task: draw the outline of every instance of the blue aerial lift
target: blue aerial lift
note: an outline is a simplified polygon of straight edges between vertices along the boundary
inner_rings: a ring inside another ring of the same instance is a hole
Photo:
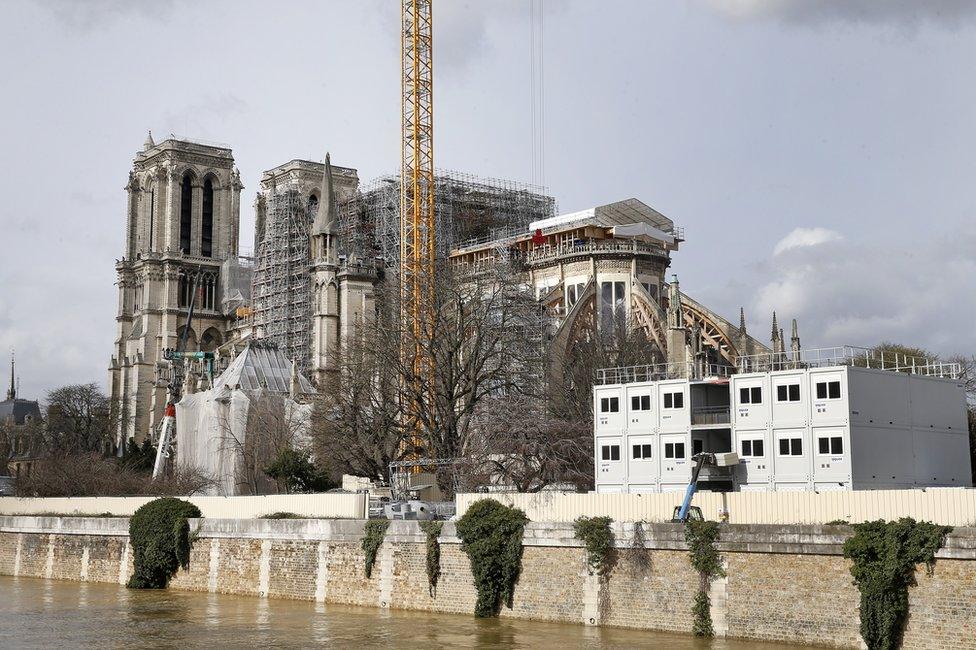
[[[703,517],[700,507],[690,505],[697,490],[698,481],[701,470],[706,465],[721,467],[733,466],[739,464],[739,456],[735,453],[700,453],[692,456],[692,460],[695,464],[692,470],[692,475],[682,504],[674,508],[672,522],[684,523],[690,520],[703,521]]]

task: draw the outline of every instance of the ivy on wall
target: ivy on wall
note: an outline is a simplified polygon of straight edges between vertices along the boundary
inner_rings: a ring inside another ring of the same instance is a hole
[[[646,546],[646,538],[643,521],[638,521],[634,523],[633,534],[630,547],[627,552],[627,556],[630,562],[640,574],[645,574],[651,569],[651,556]]]
[[[711,580],[725,575],[721,558],[715,546],[720,530],[718,522],[710,521],[688,521],[685,525],[685,537],[689,547],[689,560],[692,566],[699,574],[699,588],[696,594],[692,610],[694,618],[693,625],[693,632],[696,636],[709,637],[714,635],[710,612],[710,599],[708,593]]]
[[[574,534],[576,538],[584,543],[587,553],[587,563],[591,574],[595,573],[601,577],[607,577],[614,566],[616,557],[615,548],[615,537],[611,527],[612,517],[590,517],[580,516],[574,522]]]
[[[860,633],[869,650],[894,650],[900,647],[909,610],[908,589],[915,584],[916,565],[924,563],[929,572],[933,570],[936,552],[942,547],[951,527],[916,521],[910,518],[902,518],[897,521],[887,522],[880,520],[852,525],[855,533],[845,541],[843,548],[844,557],[852,561],[850,571],[860,592]]]
[[[199,518],[202,514],[196,506],[186,501],[169,497],[154,500],[140,507],[129,520],[129,535],[133,550],[134,572],[127,585],[130,589],[164,589],[180,567],[188,568],[191,543],[188,518]]]
[[[443,527],[443,522],[429,520],[419,521],[420,528],[426,535],[426,571],[428,579],[429,591],[429,596],[434,597],[438,581],[441,573],[440,564],[440,545],[438,539]]]
[[[386,519],[373,519],[366,522],[364,529],[364,536],[361,543],[361,547],[364,552],[364,569],[366,578],[371,578],[372,569],[375,563],[377,552],[383,541],[390,522]]]
[[[462,542],[461,546],[469,558],[473,577],[478,593],[475,611],[476,617],[492,617],[497,615],[503,603],[510,608],[516,583],[520,574],[523,549],[522,540],[527,517],[522,510],[509,507],[490,499],[483,499],[473,503],[456,524],[457,533]]]

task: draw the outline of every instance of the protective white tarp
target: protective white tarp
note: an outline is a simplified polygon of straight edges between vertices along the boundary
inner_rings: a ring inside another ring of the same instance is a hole
[[[216,485],[206,494],[226,496],[273,492],[273,484],[261,471],[283,446],[302,447],[308,444],[312,405],[298,403],[289,396],[289,385],[293,380],[299,393],[305,395],[314,393],[314,389],[305,377],[291,378],[291,362],[276,348],[254,342],[248,345],[214,382],[210,390],[184,396],[176,405],[176,465],[195,469],[214,479]]]

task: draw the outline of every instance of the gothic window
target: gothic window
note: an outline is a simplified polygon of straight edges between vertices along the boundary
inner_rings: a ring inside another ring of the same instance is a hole
[[[623,323],[626,316],[624,303],[625,299],[625,282],[615,281],[617,282],[601,282],[601,311],[602,327],[609,328]]]
[[[204,183],[202,201],[202,225],[201,254],[205,257],[212,257],[213,249],[213,227],[214,197],[213,182],[211,178],[207,178]]]
[[[221,345],[221,334],[214,328],[208,328],[201,337],[200,342],[200,350],[207,352],[213,351]]]
[[[309,221],[313,220],[317,213],[319,204],[319,198],[313,194],[309,196],[308,203],[308,211]]]
[[[153,251],[154,240],[155,194],[155,186],[153,186],[150,191],[149,208],[149,227],[148,250]]]
[[[180,226],[180,250],[185,254],[189,254],[190,250],[192,219],[191,215],[192,203],[192,182],[190,174],[188,173],[184,175],[181,185]]]
[[[182,308],[189,308],[190,304],[194,302],[194,309],[215,310],[217,303],[216,295],[217,291],[217,278],[214,272],[204,272],[196,283],[196,290],[195,301],[193,291],[197,273],[192,271],[188,272],[180,270],[178,288],[178,306]]]

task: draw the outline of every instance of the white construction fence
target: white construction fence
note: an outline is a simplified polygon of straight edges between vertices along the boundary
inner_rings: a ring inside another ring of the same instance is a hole
[[[976,526],[976,489],[950,488],[929,488],[924,490],[890,490],[811,492],[735,492],[729,493],[699,492],[694,496],[693,505],[700,507],[706,519],[719,520],[722,512],[727,513],[729,523],[752,524],[820,524],[840,520],[853,523],[879,519],[891,520],[906,517],[952,526]],[[683,500],[684,493],[605,494],[587,493],[542,492],[530,494],[521,493],[457,494],[457,515],[461,517],[473,502],[487,497],[524,510],[531,521],[570,522],[581,516],[608,516],[620,522],[649,521],[670,521],[675,507]]]
[[[365,493],[326,493],[322,494],[304,494],[224,497],[207,496],[179,497],[197,506],[205,518],[236,519],[253,519],[279,512],[292,513],[310,518],[351,519],[363,519],[365,512]],[[130,516],[141,506],[158,497],[84,497],[62,498],[28,498],[4,497],[0,500],[0,515],[38,515],[45,514]]]

